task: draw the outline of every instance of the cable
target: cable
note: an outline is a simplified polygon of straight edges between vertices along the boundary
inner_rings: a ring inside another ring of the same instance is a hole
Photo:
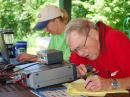
[[[17,70],[13,72],[13,73],[23,70],[27,68],[38,64],[40,62],[36,62],[34,63],[33,63],[30,65],[23,68]]]
[[[14,64],[5,65],[7,66],[3,68],[5,69],[0,69],[0,83],[6,84],[11,83],[13,83],[13,79],[14,81],[13,76],[17,76],[16,73],[27,68],[35,65],[39,63],[40,62],[37,62],[33,63],[32,64],[31,61],[27,61],[31,59],[38,57],[37,56],[33,57],[27,59],[23,62],[21,62],[17,64],[13,65]],[[26,64],[30,63],[31,63],[31,64],[30,65],[23,68],[19,69],[15,71],[12,70],[17,66]],[[17,79],[15,83],[17,83],[27,78],[27,77],[23,78],[19,78],[21,79],[17,81]],[[27,73],[27,75],[28,75],[28,74]]]
[[[30,59],[37,58],[37,56],[33,56],[33,57],[28,58],[22,62],[20,62],[17,64],[11,64],[5,65],[2,71],[13,71],[13,69],[17,66],[26,64],[31,63],[32,63],[34,62],[29,60],[32,60]]]

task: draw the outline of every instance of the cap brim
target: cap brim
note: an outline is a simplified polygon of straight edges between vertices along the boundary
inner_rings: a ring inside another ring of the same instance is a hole
[[[47,21],[39,22],[35,25],[34,29],[39,30],[40,30],[44,29],[47,25],[49,21],[48,19]]]

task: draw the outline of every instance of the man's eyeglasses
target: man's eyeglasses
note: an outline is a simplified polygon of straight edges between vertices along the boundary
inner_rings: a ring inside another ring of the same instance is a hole
[[[90,31],[89,31],[86,36],[85,42],[83,46],[82,47],[78,47],[73,50],[73,52],[79,53],[81,50],[85,48],[88,37],[88,35]]]

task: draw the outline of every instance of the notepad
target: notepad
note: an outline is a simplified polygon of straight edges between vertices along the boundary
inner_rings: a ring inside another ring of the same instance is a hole
[[[78,95],[91,96],[104,96],[108,93],[129,93],[129,91],[125,90],[111,90],[107,91],[93,92],[87,91],[84,87],[83,82],[84,84],[84,80],[83,79],[79,79],[79,80],[72,82],[67,85],[67,93],[71,95]]]

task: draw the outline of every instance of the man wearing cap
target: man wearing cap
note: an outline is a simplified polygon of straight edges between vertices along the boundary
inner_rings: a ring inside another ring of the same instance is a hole
[[[34,29],[39,30],[44,30],[44,31],[49,33],[52,34],[50,44],[49,42],[49,47],[47,48],[51,49],[55,49],[63,51],[63,54],[64,60],[68,60],[68,57],[70,53],[69,49],[66,44],[65,42],[64,35],[64,30],[66,25],[68,21],[68,15],[66,11],[66,10],[59,8],[53,5],[46,5],[45,7],[41,9],[40,13],[38,15],[38,22],[35,26]],[[28,56],[24,54],[24,55],[19,56],[19,58],[17,58],[21,61],[24,60],[28,57],[30,57],[28,54]]]

